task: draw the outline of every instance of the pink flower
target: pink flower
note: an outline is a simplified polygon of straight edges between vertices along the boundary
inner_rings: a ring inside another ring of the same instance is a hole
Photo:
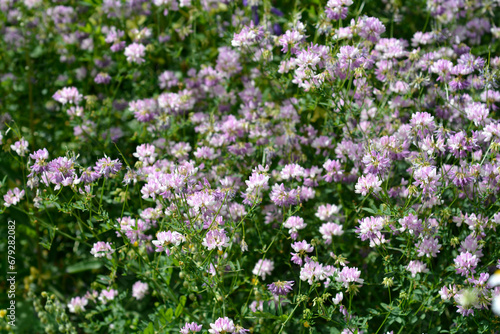
[[[298,230],[303,229],[307,226],[304,222],[303,218],[295,216],[290,216],[285,222],[283,226],[284,227],[289,229],[289,232],[293,240],[296,240],[298,235]]]
[[[98,241],[100,242],[94,243],[92,250],[89,252],[96,257],[102,257],[106,256],[109,260],[113,257],[110,255],[116,251],[112,249],[110,243],[108,242]]]
[[[456,269],[457,274],[459,274],[463,276],[468,276],[469,274],[473,274],[476,272],[475,269],[477,266],[479,262],[479,260],[476,255],[474,255],[469,252],[461,252],[454,260],[454,262]]]
[[[177,232],[166,231],[162,231],[157,234],[157,240],[153,240],[152,242],[157,248],[156,247],[156,252],[162,252],[164,249],[168,257],[170,254],[170,248],[167,248],[171,245],[175,246],[179,246],[181,243],[185,241],[185,237],[181,234]]]
[[[219,318],[212,324],[210,324],[211,329],[208,330],[209,333],[214,334],[226,334],[231,333],[235,331],[235,326],[233,321],[227,317],[223,317],[225,318]]]
[[[319,230],[322,235],[322,237],[325,241],[325,244],[331,244],[333,235],[334,236],[340,236],[344,233],[343,228],[341,225],[334,223],[331,222],[329,223],[322,224]]]
[[[296,264],[300,266],[303,264],[303,257],[306,256],[306,261],[308,258],[305,253],[309,253],[314,251],[314,247],[307,243],[308,242],[304,240],[302,241],[293,243],[291,246],[296,253],[291,253],[292,256],[291,261]]]
[[[410,271],[412,275],[412,277],[415,277],[417,273],[425,273],[429,271],[427,268],[426,264],[420,261],[410,261],[410,262],[406,268],[406,270]]]
[[[364,196],[371,192],[376,193],[377,193],[383,189],[379,186],[381,186],[382,182],[377,175],[375,175],[370,173],[365,176],[360,177],[358,180],[357,184],[355,186],[355,193],[358,193]]]
[[[437,238],[431,239],[433,238],[426,237],[418,242],[415,246],[416,246],[417,250],[418,251],[417,256],[421,257],[425,256],[430,257],[436,257],[439,252],[440,245]]]
[[[83,97],[78,91],[77,88],[73,87],[65,87],[57,91],[52,97],[58,102],[64,105],[67,103],[71,103],[77,105],[79,104]]]
[[[180,334],[191,334],[199,332],[202,330],[202,325],[200,325],[195,322],[190,322],[192,323],[185,323],[184,328],[183,326],[180,330]]]
[[[230,245],[230,241],[226,234],[226,231],[223,229],[219,230],[212,230],[208,231],[202,243],[203,246],[207,247],[208,250],[212,250],[216,248],[220,249],[221,251],[224,246],[224,248],[229,246]]]
[[[148,284],[140,281],[138,281],[133,285],[132,290],[132,296],[138,300],[143,299],[147,293],[148,291]]]
[[[133,62],[139,64],[143,63],[146,61],[144,59],[146,48],[145,46],[139,43],[133,43],[131,44],[125,48],[124,54],[127,58],[128,63],[129,62]]]
[[[16,152],[19,156],[25,156],[26,152],[28,152],[28,147],[29,143],[23,138],[19,139],[21,140],[15,142],[14,144],[10,146],[12,150]]]
[[[109,301],[114,300],[114,298],[118,295],[118,291],[110,288],[107,290],[102,290],[100,295],[98,299],[104,304],[105,304]]]
[[[350,283],[358,283],[362,285],[365,279],[361,279],[360,276],[361,273],[357,268],[353,267],[351,268],[346,266],[340,271],[338,276],[335,281],[342,283],[344,287],[344,288],[348,288]]]
[[[274,268],[274,262],[270,260],[266,259],[259,259],[252,272],[254,275],[259,276],[265,281],[266,275],[270,275],[272,271]]]
[[[78,313],[83,312],[85,311],[85,307],[88,303],[88,300],[84,297],[73,297],[67,305],[71,313]]]
[[[12,190],[9,189],[6,195],[4,195],[4,202],[5,200],[4,206],[8,207],[12,205],[15,205],[21,201],[25,194],[25,191],[20,189],[16,187]]]

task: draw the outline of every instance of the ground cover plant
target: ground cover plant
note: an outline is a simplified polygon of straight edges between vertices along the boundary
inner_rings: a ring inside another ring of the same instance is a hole
[[[433,333],[497,333],[500,329],[500,284],[493,274],[500,267],[499,226],[500,222],[500,88],[500,1],[416,0],[407,1],[301,0],[153,0],[0,0],[0,167],[2,172],[0,192],[2,275],[14,279],[0,281],[0,330],[17,333]]]

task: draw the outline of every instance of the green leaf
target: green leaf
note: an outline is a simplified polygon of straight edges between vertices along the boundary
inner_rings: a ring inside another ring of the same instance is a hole
[[[375,215],[376,213],[377,215],[377,211],[374,210],[366,207],[364,207],[361,209]]]
[[[176,308],[175,312],[175,316],[176,318],[180,316],[181,315],[186,302],[186,296],[181,296],[179,299],[179,304]]]
[[[71,265],[66,268],[66,272],[71,274],[85,271],[90,270],[94,270],[99,269],[102,267],[102,263],[99,261],[91,260],[89,261],[84,261]]]
[[[154,334],[154,326],[152,322],[149,322],[148,326],[146,328],[143,332],[143,334]]]

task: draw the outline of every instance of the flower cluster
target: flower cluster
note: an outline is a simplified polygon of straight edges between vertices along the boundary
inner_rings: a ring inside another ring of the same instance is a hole
[[[40,319],[24,331],[75,333],[73,323],[83,332],[160,332],[177,327],[182,334],[206,332],[213,334],[294,332],[391,333],[402,328],[415,328],[423,332],[495,332],[499,329],[491,314],[500,308],[500,285],[493,271],[500,266],[498,246],[500,183],[500,37],[498,1],[415,0],[401,1],[304,0],[292,7],[285,1],[169,0],[86,1],[0,0],[0,143],[3,147],[0,213],[12,220],[24,220],[15,233],[16,245],[10,239],[0,245],[12,256],[13,246],[24,258],[25,289]],[[66,306],[71,314],[51,314],[55,308],[39,306],[45,289],[58,290],[51,303]],[[0,318],[0,328],[8,330],[5,316]]]

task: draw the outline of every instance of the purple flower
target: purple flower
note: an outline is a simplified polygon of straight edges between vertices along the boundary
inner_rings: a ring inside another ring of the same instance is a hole
[[[111,76],[107,73],[98,73],[96,77],[94,78],[94,82],[97,84],[109,84],[111,80]]]
[[[145,166],[148,166],[154,164],[158,155],[155,151],[156,147],[154,145],[148,144],[143,144],[138,146],[137,145],[136,152],[132,155],[137,158],[144,163]]]
[[[309,259],[306,255],[306,253],[310,253],[314,251],[314,247],[307,243],[308,242],[304,240],[302,241],[296,242],[291,245],[293,250],[295,251],[295,253],[291,253],[292,256],[291,261],[296,264],[302,267],[303,261],[302,257],[306,256],[306,260]]]
[[[85,311],[85,307],[88,303],[88,300],[84,297],[75,297],[70,300],[70,303],[67,304],[68,308],[71,313],[78,313],[83,312]]]
[[[202,325],[200,325],[195,322],[190,322],[192,323],[185,323],[184,328],[183,326],[180,330],[180,334],[191,334],[199,332],[202,330]]]
[[[139,64],[143,63],[146,61],[144,59],[146,48],[143,44],[137,43],[133,43],[131,44],[125,48],[124,54],[127,58],[128,63],[129,62],[133,62]]]
[[[325,10],[328,19],[333,20],[337,20],[344,19],[346,18],[348,13],[348,8],[347,7],[353,4],[353,0],[329,0],[327,3]]]
[[[358,35],[376,44],[380,38],[380,35],[386,31],[385,27],[380,20],[374,17],[366,17],[366,16],[358,20],[358,24],[357,26],[359,30]]]
[[[233,321],[227,317],[223,317],[225,318],[218,318],[215,322],[210,324],[211,329],[207,331],[211,334],[224,334],[233,333],[236,329]]]
[[[12,205],[15,205],[21,201],[25,194],[25,191],[20,189],[16,187],[12,190],[9,189],[6,195],[4,195],[4,206],[8,207]]]
[[[474,122],[475,125],[478,126],[484,123],[487,119],[489,114],[489,109],[488,111],[487,105],[479,102],[473,102],[466,106],[465,111],[467,118],[468,119]]]
[[[144,298],[147,293],[149,288],[147,283],[144,283],[140,281],[138,281],[133,285],[132,290],[132,296],[138,300],[140,300]]]
[[[327,221],[334,217],[335,215],[339,213],[340,209],[338,206],[329,204],[325,204],[327,205],[321,205],[319,206],[315,215],[317,217],[321,220],[323,221]]]
[[[254,275],[259,276],[264,280],[265,280],[266,276],[271,274],[271,273],[274,268],[274,262],[268,259],[259,259],[252,272]]]
[[[268,285],[268,290],[276,296],[284,296],[288,294],[288,293],[292,291],[292,286],[294,285],[294,281],[278,281]]]
[[[461,252],[454,260],[454,262],[456,269],[457,274],[459,274],[463,276],[468,276],[469,274],[473,274],[476,272],[475,269],[479,262],[479,260],[476,255],[474,255],[471,253],[467,251],[468,252]]]
[[[383,189],[380,187],[382,183],[377,175],[375,175],[370,173],[365,176],[361,176],[358,180],[357,184],[355,186],[355,193],[358,193],[364,196],[371,192],[376,193],[380,192]]]
[[[77,105],[79,104],[83,97],[78,91],[77,88],[73,87],[65,87],[60,90],[57,91],[52,97],[58,102],[64,105],[67,103],[71,103]]]
[[[372,151],[367,153],[366,153],[362,160],[365,165],[365,173],[378,174],[384,173],[391,165],[391,160],[387,156],[387,152]]]
[[[361,272],[355,267],[350,268],[350,267],[345,266],[339,273],[337,279],[336,277],[336,281],[342,283],[343,287],[345,288],[349,288],[350,283],[359,283],[361,286],[365,280],[360,278],[360,276]]]
[[[438,255],[436,254],[440,252],[439,250],[441,246],[438,242],[438,239],[436,238],[433,239],[428,237],[426,237],[421,240],[415,245],[417,249],[417,256],[422,257],[426,256],[427,257],[435,257]]]
[[[331,223],[326,223],[322,224],[319,230],[322,235],[322,237],[325,241],[326,246],[327,245],[331,244],[333,235],[334,236],[340,236],[344,233],[343,228],[341,225],[335,223],[329,222]]]
[[[14,144],[9,147],[14,151],[20,156],[25,156],[25,155],[28,151],[28,142],[23,138],[19,139],[21,140],[15,142]]]
[[[294,178],[298,180],[305,175],[305,169],[299,165],[297,164],[289,164],[284,166],[283,170],[281,172],[281,177],[286,180],[293,179],[295,179]]]
[[[239,33],[235,33],[231,43],[233,47],[247,47],[255,44],[262,40],[264,36],[264,31],[262,26],[255,27],[252,21],[250,26],[245,26]]]
[[[30,159],[35,159],[35,162],[30,168],[32,171],[29,176],[33,176],[35,172],[36,173],[40,173],[46,170],[47,168],[47,161],[45,160],[48,160],[49,154],[46,148],[36,151],[36,152],[29,155]]]
[[[459,132],[450,136],[447,142],[449,148],[456,158],[464,158],[467,156],[467,152],[471,151],[477,147],[478,138],[478,134],[473,132],[473,136],[469,138],[463,130]]]
[[[159,83],[159,87],[163,89],[168,89],[174,87],[178,85],[179,80],[173,71],[165,71],[158,77]]]
[[[298,53],[300,45],[304,42],[305,38],[305,36],[298,31],[296,30],[287,30],[285,34],[284,34],[280,37],[278,42],[282,47],[281,52],[286,53],[290,50],[291,54],[295,54]]]
[[[122,164],[118,159],[112,160],[108,157],[105,156],[105,157],[98,160],[95,167],[94,166],[94,170],[105,177],[116,174],[121,168]]]
[[[410,123],[412,127],[412,131],[422,138],[427,135],[432,135],[436,127],[434,120],[434,116],[426,112],[417,112],[412,115]]]
[[[437,82],[438,81],[443,81],[447,80],[448,77],[453,65],[451,61],[443,59],[438,59],[430,68],[430,72],[438,74]]]
[[[383,243],[387,242],[384,237],[384,236],[381,232],[385,224],[385,219],[382,217],[366,217],[359,222],[359,226],[355,230],[357,234],[358,234],[362,241],[369,240],[370,242],[370,247],[374,247]]]
[[[181,234],[177,232],[165,231],[161,232],[159,232],[156,237],[157,237],[157,240],[153,240],[152,242],[157,248],[156,247],[156,252],[162,252],[164,249],[168,257],[170,254],[170,249],[167,247],[171,245],[171,244],[174,246],[178,246],[183,242],[185,241],[185,237]]]
[[[338,271],[335,267],[328,265],[325,266],[317,262],[310,260],[308,260],[301,269],[300,274],[300,279],[303,281],[307,281],[311,286],[315,282],[327,280],[327,285],[330,281],[330,277],[334,275]]]
[[[401,225],[400,232],[404,232],[407,231],[412,235],[418,236],[422,232],[424,227],[423,226],[422,220],[418,219],[418,217],[412,213],[408,214],[410,215],[404,217],[404,218],[398,220]]]
[[[129,104],[129,108],[134,114],[136,118],[139,122],[148,122],[154,119],[155,116],[158,112],[158,107],[156,99],[145,99],[141,100],[131,101]]]
[[[277,184],[273,185],[270,195],[271,200],[273,201],[275,205],[280,206],[285,206],[294,205],[298,203],[299,192],[295,188],[288,191],[285,188],[283,182],[279,185]]]
[[[207,247],[208,250],[212,250],[216,248],[218,248],[220,252],[221,251],[223,247],[227,247],[230,245],[230,241],[226,234],[226,231],[223,229],[219,230],[209,230],[203,240],[202,245],[206,247]]]
[[[112,249],[110,243],[108,242],[98,241],[100,242],[94,243],[92,250],[89,252],[96,257],[102,257],[106,256],[109,259],[113,258],[112,257],[111,253],[112,254],[115,250]]]
[[[432,166],[425,166],[418,169],[414,172],[414,176],[415,180],[414,185],[419,186],[422,190],[423,195],[429,194],[431,195],[437,191],[437,187],[441,185],[439,181],[441,175],[437,171],[436,167]]]
[[[412,277],[415,277],[417,273],[425,273],[429,271],[427,268],[426,264],[420,261],[410,261],[410,262],[406,268],[406,270],[410,271],[412,275]]]
[[[287,219],[283,225],[286,228],[288,228],[292,239],[295,240],[297,239],[299,229],[304,229],[306,226],[302,217],[292,216]]]
[[[108,290],[102,290],[98,299],[104,304],[105,304],[109,301],[114,300],[114,298],[118,295],[118,291],[110,288],[106,289]]]
[[[332,180],[336,182],[338,182],[342,180],[343,175],[344,171],[341,164],[338,160],[332,160],[328,159],[323,165],[323,167],[326,171],[324,178],[326,182],[332,182]]]

